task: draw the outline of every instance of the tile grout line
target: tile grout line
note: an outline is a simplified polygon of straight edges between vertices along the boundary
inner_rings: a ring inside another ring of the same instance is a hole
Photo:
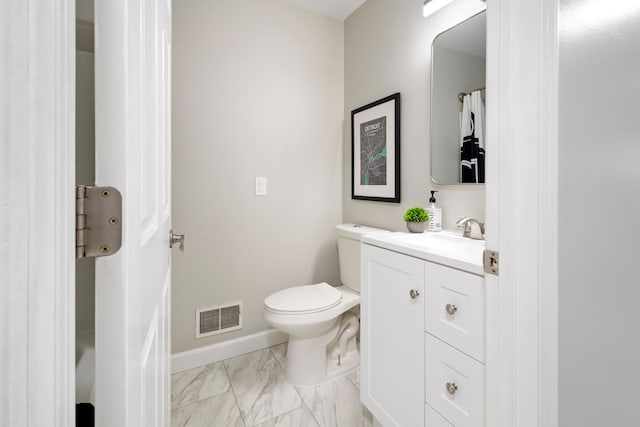
[[[247,426],[246,420],[241,409],[240,408],[235,390],[231,381],[227,366],[228,365],[224,362],[232,359],[226,359],[220,362],[224,365],[223,366],[225,371],[225,375],[226,375],[229,382],[229,387],[231,391],[234,398],[234,401],[239,413],[244,427],[248,427]]]
[[[301,406],[290,411],[288,413],[292,412],[301,408],[305,408],[309,413],[319,427],[319,424],[315,418],[313,414],[306,404],[305,400],[300,394],[295,386],[287,381],[285,373],[285,369],[280,359],[276,355],[272,348],[277,346],[273,346],[269,348],[269,350],[274,358],[275,358],[284,378],[286,382],[290,384],[302,402]],[[284,356],[286,359],[286,350]],[[288,345],[287,348],[288,351]]]
[[[206,399],[199,399],[199,393],[198,393],[195,401],[189,402],[190,401],[182,402],[178,403],[178,405],[174,407],[172,402],[171,407],[172,405],[172,409],[177,409],[194,404]],[[194,368],[192,369],[199,369],[200,371],[199,373],[194,376],[188,384],[184,387],[183,386],[183,391],[193,384],[196,379],[202,374],[205,369],[207,365],[205,365],[200,367]],[[178,374],[174,374],[172,375],[176,375]]]
[[[257,426],[276,419],[281,416],[297,410],[303,407],[304,401],[295,388],[296,387],[292,387],[300,399],[302,405],[298,407],[292,409],[286,412],[265,420],[263,420],[259,423],[255,423],[251,426],[247,424],[245,417],[243,419],[245,427],[253,427]],[[266,347],[252,352],[237,356],[235,357],[241,357],[251,353],[264,351],[266,350],[276,362],[276,366],[280,369],[280,371],[284,379],[284,369],[281,364],[279,359],[276,355],[272,350],[274,346]],[[231,381],[230,376],[227,370],[227,364],[225,363],[224,365],[234,397],[236,400],[236,405],[239,407],[236,394]],[[230,361],[234,358],[229,358],[231,359],[226,359],[226,361]],[[242,410],[241,412],[240,412],[242,417]]]
[[[193,369],[198,369],[201,371],[182,389],[185,390],[192,384],[202,375],[203,375],[207,367],[214,366],[218,364],[222,364],[227,381],[230,387],[231,386],[231,382],[225,366],[223,361],[217,362],[207,364]],[[197,393],[196,400],[192,401],[180,402],[175,408],[172,401],[171,409],[178,409],[182,408],[186,406],[192,405],[220,396],[228,391],[228,389],[213,395],[200,398],[199,392]],[[205,379],[201,381],[203,384],[207,381]],[[199,390],[203,389],[201,385],[198,389]],[[171,375],[178,375],[179,373]]]
[[[308,406],[306,402],[298,392],[296,388],[296,391],[301,398],[301,399],[303,403],[303,407],[306,408],[309,413],[315,422],[317,426],[320,426],[320,424],[315,415]]]
[[[314,414],[308,406],[302,395],[299,393],[298,388],[291,384],[296,393],[300,399],[303,404],[299,407],[306,409],[313,419],[317,426],[321,426],[320,425]],[[283,376],[285,375],[285,369],[282,365],[280,360],[273,351],[274,346],[269,348],[272,355],[276,360],[282,372]],[[292,412],[295,410],[300,409],[298,408],[288,412]],[[286,352],[285,355],[286,358]],[[285,378],[286,381],[286,375]]]

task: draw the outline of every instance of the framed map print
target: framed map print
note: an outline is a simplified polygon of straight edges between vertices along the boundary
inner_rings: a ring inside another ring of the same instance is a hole
[[[352,199],[368,200],[400,203],[400,93],[396,93],[354,110],[351,113],[352,165]]]

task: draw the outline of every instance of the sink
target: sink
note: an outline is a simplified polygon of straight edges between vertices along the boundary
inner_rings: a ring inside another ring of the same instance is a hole
[[[445,232],[431,233],[428,232],[424,233],[393,233],[389,239],[410,245],[423,250],[456,255],[465,258],[472,258],[476,256],[481,256],[485,246],[483,240],[478,240],[462,237],[461,235],[450,232]]]
[[[485,248],[485,241],[462,237],[461,232],[442,231],[438,232],[412,233],[398,232],[363,236],[363,242],[426,260],[432,261],[477,274],[483,274],[483,252]]]

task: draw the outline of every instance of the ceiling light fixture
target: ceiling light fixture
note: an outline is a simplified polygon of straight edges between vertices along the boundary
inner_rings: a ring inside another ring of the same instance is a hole
[[[434,13],[448,4],[453,0],[425,0],[423,10],[423,16],[426,17]]]
[[[454,0],[424,0],[423,12],[423,16],[426,17],[434,13],[440,9],[444,7]],[[477,0],[481,3],[486,3],[486,0]],[[486,6],[483,7],[486,8]],[[624,0],[627,1],[629,0]]]

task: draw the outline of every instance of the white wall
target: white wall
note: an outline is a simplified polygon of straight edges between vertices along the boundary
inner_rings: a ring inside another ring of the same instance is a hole
[[[559,292],[559,426],[640,426],[640,406],[638,402],[640,383],[640,342],[637,328],[640,323],[640,281],[638,277],[640,230],[637,223],[640,216],[640,144],[638,140],[638,119],[640,115],[640,57],[637,53],[640,42],[640,6],[635,2],[608,2],[605,8],[594,7],[599,3],[583,0],[561,0],[560,65],[560,97]]]
[[[342,22],[302,10],[279,0],[222,0],[214,1],[182,0],[173,2],[173,230],[186,235],[185,253],[173,252],[172,352],[177,352],[265,330],[267,326],[262,318],[263,301],[266,296],[285,287],[324,281],[339,285],[337,253],[334,225],[341,222],[342,206],[343,30]],[[195,310],[236,302],[244,303],[244,329],[195,341]],[[254,179],[257,175],[268,177],[268,196],[254,196]]]
[[[455,222],[459,217],[470,216],[484,220],[484,185],[434,185],[430,178],[430,151],[429,146],[431,45],[434,38],[442,31],[480,11],[483,6],[483,2],[455,2],[428,18],[424,18],[422,12],[423,0],[368,0],[345,21],[345,98],[343,140],[343,188],[344,218],[345,222],[357,222],[389,229],[406,231],[402,216],[407,207],[418,205],[428,206],[429,189],[438,190],[438,202],[443,210],[443,227],[455,229]],[[401,92],[401,204],[351,200],[351,146],[350,123],[352,110],[396,92]],[[491,141],[487,141],[487,153],[489,153]]]

